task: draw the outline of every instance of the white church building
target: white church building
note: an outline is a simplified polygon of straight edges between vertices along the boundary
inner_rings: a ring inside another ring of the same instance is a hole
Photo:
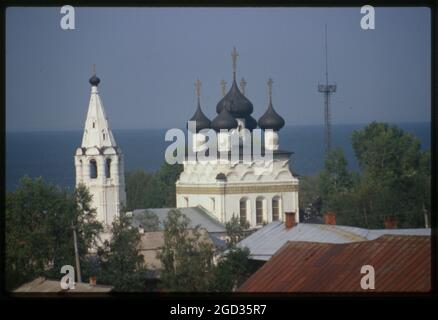
[[[230,220],[234,215],[240,218],[241,223],[245,221],[249,223],[251,227],[256,227],[273,221],[285,219],[285,212],[295,213],[295,222],[299,222],[298,186],[299,182],[290,169],[290,160],[291,152],[280,149],[278,132],[285,124],[284,120],[274,109],[272,102],[272,86],[273,82],[270,78],[268,82],[269,102],[266,111],[257,122],[252,116],[254,106],[245,94],[245,87],[246,83],[244,79],[240,82],[241,91],[236,82],[236,61],[238,55],[235,48],[232,53],[233,65],[233,81],[228,93],[225,93],[225,81],[221,82],[223,98],[217,103],[216,109],[217,115],[211,122],[200,108],[200,82],[195,83],[198,100],[196,111],[190,121],[196,121],[196,132],[190,132],[192,141],[192,151],[199,154],[205,147],[206,131],[213,129],[218,133],[218,145],[216,149],[220,152],[231,153],[232,143],[231,134],[239,135],[238,143],[242,144],[245,140],[245,128],[252,132],[258,127],[263,131],[262,151],[271,151],[273,156],[270,165],[270,170],[260,174],[259,165],[253,153],[254,147],[250,148],[250,155],[251,161],[242,161],[243,157],[237,162],[228,157],[229,161],[207,161],[202,159],[190,160],[186,157],[184,163],[184,169],[176,183],[176,201],[179,208],[200,206],[212,213],[220,222],[224,223]],[[240,152],[244,154],[243,147],[239,145]],[[257,142],[252,139],[252,147]],[[229,130],[229,134],[220,131]]]
[[[183,164],[184,169],[176,183],[176,208],[199,207],[222,223],[226,223],[234,216],[239,217],[241,223],[248,222],[251,227],[256,227],[278,220],[285,220],[285,213],[295,214],[295,221],[299,222],[298,186],[299,182],[290,169],[290,159],[292,152],[280,149],[278,132],[285,124],[284,120],[274,109],[272,102],[272,79],[268,81],[269,102],[265,113],[257,120],[252,117],[254,106],[245,94],[245,79],[240,82],[240,90],[236,82],[236,63],[238,55],[235,48],[232,53],[233,65],[233,82],[227,94],[225,81],[221,81],[223,98],[216,105],[216,115],[211,122],[200,108],[200,81],[195,82],[198,101],[196,112],[190,120],[197,124],[193,132],[189,129],[190,141],[189,146],[196,155],[204,150],[207,132],[217,132],[217,151],[221,154],[227,154],[225,161],[211,161],[200,158],[190,162],[186,157]],[[98,90],[100,79],[94,74],[89,80],[91,87],[91,93],[81,147],[77,148],[74,158],[76,173],[76,186],[84,183],[92,196],[92,207],[96,208],[98,220],[108,228],[126,203],[123,155],[112,134]],[[256,144],[265,155],[268,151],[272,156],[268,162],[256,157],[255,150]],[[249,134],[258,130],[263,132],[260,140],[251,139],[250,148],[246,148]],[[232,151],[237,148],[241,157],[232,158]],[[270,169],[263,171],[264,166]]]
[[[96,208],[97,214],[97,219],[106,226],[110,226],[116,216],[118,216],[122,207],[126,202],[123,155],[121,149],[117,145],[109,125],[105,112],[102,101],[99,95],[98,86],[101,80],[94,74],[89,80],[91,87],[91,93],[82,141],[81,147],[77,148],[75,155],[76,185],[83,184],[88,188],[92,198],[92,207]]]

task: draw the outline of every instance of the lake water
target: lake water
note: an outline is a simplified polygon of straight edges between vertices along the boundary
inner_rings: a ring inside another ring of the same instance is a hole
[[[14,190],[19,179],[25,175],[32,177],[42,176],[44,180],[65,187],[73,187],[75,182],[74,154],[77,147],[81,145],[82,131],[50,132],[6,132],[6,190]],[[125,158],[125,171],[140,169],[151,171],[157,170],[164,160],[164,154],[166,147],[171,143],[163,141],[166,129],[146,129],[144,130],[113,130],[116,141],[121,148]],[[323,169],[324,145],[324,126],[287,126],[280,131],[280,148],[293,151],[291,169],[299,175],[306,175],[315,173]],[[358,170],[351,144],[351,135],[353,131],[364,127],[366,125],[332,125],[332,143],[333,147],[339,146],[343,148],[351,169]],[[423,149],[430,149],[430,140],[431,132],[430,123],[404,123],[397,125],[420,139]]]

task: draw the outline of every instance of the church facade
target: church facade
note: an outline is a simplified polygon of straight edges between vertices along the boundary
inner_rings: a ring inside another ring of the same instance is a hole
[[[248,222],[251,227],[255,227],[278,220],[284,220],[286,211],[295,213],[295,221],[299,222],[298,187],[299,181],[292,173],[290,169],[290,160],[291,152],[280,149],[278,131],[285,125],[284,120],[274,109],[272,102],[272,79],[268,81],[269,102],[266,111],[258,121],[252,117],[253,105],[245,95],[245,88],[246,82],[242,78],[240,90],[236,82],[236,62],[238,54],[235,49],[232,54],[233,62],[233,81],[228,93],[225,93],[225,84],[222,80],[222,91],[223,97],[216,106],[216,116],[211,122],[201,109],[200,100],[200,84],[199,79],[196,84],[198,103],[195,114],[190,120],[196,123],[195,131],[188,131],[192,144],[193,152],[197,154],[205,149],[207,132],[212,129],[217,133],[217,151],[230,155],[233,145],[237,141],[240,154],[238,161],[232,161],[230,156],[223,161],[208,161],[200,159],[191,160],[185,159],[184,164],[184,169],[176,183],[176,196],[177,208],[200,206],[209,211],[222,223],[226,223],[234,216],[239,217],[241,223]],[[266,161],[255,157],[255,149],[256,139],[251,139],[251,148],[245,150],[242,146],[248,138],[248,134],[253,133],[258,127],[262,132],[260,146],[262,152],[271,152],[272,158]],[[251,160],[244,161],[244,155]],[[269,170],[260,170],[264,167],[269,167]],[[239,138],[233,139],[233,134]]]
[[[107,119],[101,98],[98,91],[98,86],[101,80],[94,74],[89,81],[91,85],[91,93],[81,146],[77,149],[74,157],[76,173],[76,186],[83,184],[87,187],[92,197],[91,207],[96,208],[97,218],[104,226],[109,227],[115,218],[119,215],[122,208],[126,201],[123,154],[119,146],[117,145]]]

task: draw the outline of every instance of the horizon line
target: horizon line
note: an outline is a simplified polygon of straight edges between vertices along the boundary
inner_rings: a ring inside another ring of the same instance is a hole
[[[6,129],[5,132],[6,134],[11,133],[33,133],[40,132],[40,133],[47,132],[45,133],[54,132],[72,132],[83,131],[83,128],[79,128],[77,129],[33,129],[29,130],[23,129]],[[332,123],[332,126],[355,125],[367,125],[373,122],[381,123],[396,124],[424,124],[428,123],[431,125],[433,121],[398,121],[398,122],[380,121],[374,120],[369,122],[361,122],[339,123]],[[138,127],[136,128],[111,128],[111,130],[120,131],[131,131],[154,130],[167,130],[171,129],[176,128],[184,130],[184,127]],[[324,123],[318,124],[293,124],[285,125],[285,127],[297,127],[320,126],[324,127]]]

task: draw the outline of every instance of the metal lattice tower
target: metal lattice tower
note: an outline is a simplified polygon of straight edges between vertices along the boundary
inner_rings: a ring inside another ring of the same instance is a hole
[[[327,23],[325,26],[325,84],[318,84],[318,91],[323,93],[324,99],[324,116],[325,138],[326,152],[331,151],[331,121],[330,102],[330,98],[332,93],[336,92],[337,87],[336,84],[329,84],[328,75],[328,55],[327,32]]]

